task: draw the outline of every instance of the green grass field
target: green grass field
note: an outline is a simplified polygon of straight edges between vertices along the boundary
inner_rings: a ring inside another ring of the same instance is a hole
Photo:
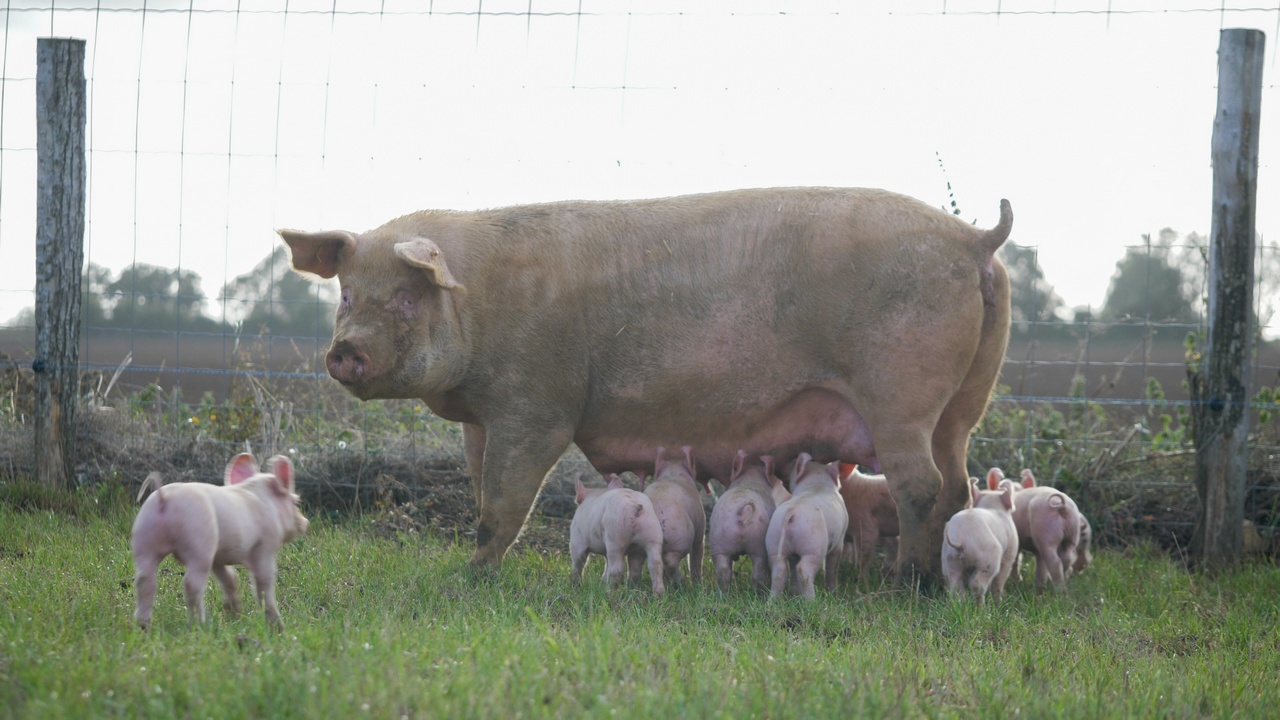
[[[846,575],[836,595],[819,591],[817,602],[765,602],[747,589],[743,567],[729,596],[716,594],[708,571],[702,588],[677,590],[658,600],[639,588],[606,593],[600,581],[602,559],[593,558],[582,587],[569,584],[567,553],[548,555],[516,550],[496,576],[468,569],[469,546],[420,537],[377,538],[366,523],[314,522],[311,533],[283,550],[278,590],[285,632],[268,633],[260,610],[227,621],[212,583],[207,598],[211,620],[205,627],[188,628],[180,589],[181,567],[171,559],[163,563],[153,629],[146,635],[132,626],[132,564],[127,541],[135,507],[121,501],[74,505],[74,511],[19,511],[0,503],[0,717],[605,717],[830,717],[867,716],[1274,717],[1280,704],[1280,570],[1255,564],[1214,577],[1189,573],[1157,550],[1103,551],[1064,596],[1036,596],[1024,585],[987,607],[910,593],[859,591]]]

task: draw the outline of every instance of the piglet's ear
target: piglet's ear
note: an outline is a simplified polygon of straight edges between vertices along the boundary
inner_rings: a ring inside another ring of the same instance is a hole
[[[1031,488],[1036,487],[1037,483],[1030,469],[1022,469],[1021,476],[1022,484],[1024,488]]]
[[[666,462],[664,446],[658,446],[656,450],[654,472],[654,478],[656,479],[662,472],[665,467]]]
[[[763,465],[766,479],[770,479],[775,478],[775,461],[773,455],[762,455],[760,459]]]
[[[1001,481],[1005,479],[1003,472],[997,467],[993,467],[988,471],[987,480],[988,489],[993,490],[998,490]]]
[[[465,291],[465,287],[458,283],[450,271],[440,248],[432,240],[420,237],[394,244],[394,251],[396,256],[409,265],[427,270],[435,284],[443,288],[453,290]]]
[[[257,474],[259,469],[251,453],[240,453],[231,459],[224,472],[224,485],[234,485],[240,483]]]
[[[612,473],[607,476],[607,489],[612,490],[619,489],[623,489],[624,487],[623,481],[619,475]]]
[[[345,231],[331,231],[312,233],[285,229],[277,231],[290,249],[292,266],[295,270],[328,279],[337,275],[342,262],[354,249],[356,242],[356,235]]]
[[[832,480],[838,490],[841,486],[841,475],[840,470],[841,466],[837,461],[826,465],[826,471],[828,475]]]
[[[575,503],[579,505],[584,501],[586,489],[581,480],[580,474],[575,480]]]
[[[731,485],[742,474],[747,454],[745,450],[739,449],[736,454],[733,461],[731,475],[726,485]]]
[[[295,485],[295,474],[294,467],[291,461],[287,456],[281,455],[275,455],[268,462],[271,472],[280,482],[286,491],[293,492]]]
[[[696,465],[694,458],[693,451],[691,446],[686,445],[681,447],[685,459],[684,466],[691,476],[696,478],[697,474]]]
[[[811,455],[803,451],[795,460],[792,470],[792,482],[794,482],[802,476],[808,463],[811,459]]]

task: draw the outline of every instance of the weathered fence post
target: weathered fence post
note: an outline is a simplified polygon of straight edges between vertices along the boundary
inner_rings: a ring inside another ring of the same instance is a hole
[[[1195,416],[1196,486],[1200,501],[1191,548],[1193,559],[1205,566],[1218,566],[1235,561],[1241,553],[1249,418],[1249,368],[1253,344],[1253,306],[1256,199],[1261,91],[1265,38],[1261,31],[1250,29],[1226,29],[1220,36],[1218,98],[1212,138],[1213,204],[1208,289],[1207,333],[1203,369],[1191,382]]]
[[[78,353],[85,222],[86,151],[86,82],[84,74],[85,40],[41,38],[37,40],[37,181],[36,293],[35,306],[36,342],[34,365],[36,394],[35,427],[36,476],[42,484],[67,488],[75,474],[75,414],[79,391]]]

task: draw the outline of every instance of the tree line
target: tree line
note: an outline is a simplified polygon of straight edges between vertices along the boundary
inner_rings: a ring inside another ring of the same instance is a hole
[[[127,328],[187,332],[231,332],[306,337],[329,337],[332,333],[336,290],[331,284],[311,282],[291,270],[287,252],[282,245],[263,259],[253,269],[227,283],[214,299],[204,293],[202,277],[194,270],[169,268],[142,263],[131,264],[117,275],[109,269],[91,262],[86,266],[82,280],[81,331],[105,328]],[[34,324],[34,309],[26,308],[11,322],[12,326]]]
[[[196,271],[135,263],[117,274],[92,262],[87,265],[82,282],[82,328],[132,328],[190,332],[239,332],[307,337],[330,337],[336,291],[331,283],[314,283],[291,271],[286,249],[281,245],[251,270],[226,284],[216,298],[209,298],[202,289],[202,279]],[[1011,284],[1013,334],[1029,334],[1035,322],[1040,330],[1087,322],[1118,323],[1137,321],[1197,324],[1203,310],[1208,258],[1208,238],[1193,232],[1182,236],[1167,227],[1154,236],[1145,234],[1140,245],[1128,247],[1116,266],[1102,307],[1069,307],[1046,281],[1035,248],[1007,242],[999,252],[1008,270]],[[1271,317],[1280,279],[1280,249],[1260,244],[1256,276],[1260,278],[1258,319],[1265,324]],[[11,321],[11,325],[32,325],[34,312],[29,307]]]

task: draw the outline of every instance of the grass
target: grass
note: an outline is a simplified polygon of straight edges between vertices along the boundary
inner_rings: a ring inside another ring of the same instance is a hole
[[[673,591],[659,600],[636,588],[606,593],[599,579],[603,560],[593,558],[582,587],[569,584],[567,555],[515,551],[497,575],[470,570],[466,563],[470,547],[424,536],[374,537],[366,523],[314,522],[311,533],[282,551],[278,596],[287,629],[278,635],[267,631],[260,610],[228,621],[211,583],[207,626],[188,628],[180,590],[181,567],[169,559],[163,564],[153,629],[145,634],[132,627],[132,564],[127,539],[135,508],[122,498],[73,502],[77,511],[0,502],[0,717],[592,717],[1067,716],[1104,717],[1271,716],[1280,701],[1276,667],[1280,667],[1280,569],[1255,564],[1212,577],[1189,573],[1150,545],[1096,553],[1094,565],[1061,596],[1036,596],[1020,585],[1004,601],[985,606],[910,593],[858,591],[846,576],[835,595],[819,591],[818,601],[766,603],[748,590],[741,567],[732,593],[721,597],[706,572],[702,589]]]

